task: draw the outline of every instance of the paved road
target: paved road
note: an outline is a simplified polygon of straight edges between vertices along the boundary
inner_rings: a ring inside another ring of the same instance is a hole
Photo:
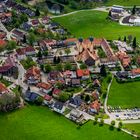
[[[91,9],[79,10],[65,14],[55,16],[51,16],[50,18],[54,18],[67,16],[70,15],[83,11],[97,11],[108,12],[108,10],[105,10],[109,8],[110,7],[99,7],[97,8]]]

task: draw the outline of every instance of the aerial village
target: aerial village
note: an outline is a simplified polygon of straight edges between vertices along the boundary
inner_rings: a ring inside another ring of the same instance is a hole
[[[140,64],[140,55],[137,54],[140,50],[137,46],[136,38],[133,39],[131,35],[127,37],[121,38],[114,40],[106,40],[104,37],[100,38],[93,37],[85,38],[80,37],[78,38],[72,37],[68,31],[60,25],[52,20],[49,16],[37,17],[40,14],[38,10],[34,11],[31,9],[17,3],[11,0],[8,1],[0,3],[0,51],[1,49],[0,58],[0,96],[7,94],[9,94],[11,98],[16,98],[13,107],[10,102],[6,107],[1,106],[1,110],[10,110],[24,106],[28,102],[49,107],[50,109],[63,115],[67,118],[77,123],[81,123],[82,124],[89,120],[91,117],[96,115],[101,116],[105,115],[104,101],[107,94],[107,88],[104,83],[104,78],[108,84],[110,82],[113,74],[119,82],[132,81],[140,79],[140,68],[138,68]],[[122,14],[127,12],[124,12],[123,7],[113,7],[111,12],[112,18],[117,17],[118,13]],[[14,94],[16,90],[21,91],[19,95]],[[133,16],[129,16],[129,22],[132,22]],[[137,24],[138,20],[136,17],[133,24]],[[18,18],[19,18],[19,22],[12,22]],[[126,16],[123,21],[128,19]],[[36,34],[37,39],[34,38]]]

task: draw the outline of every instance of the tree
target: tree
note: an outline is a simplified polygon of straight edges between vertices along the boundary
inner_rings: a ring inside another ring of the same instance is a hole
[[[42,53],[40,49],[37,54],[38,59],[39,58],[42,58]]]
[[[46,64],[44,68],[46,73],[48,73],[52,71],[52,68],[50,64]]]
[[[125,35],[124,38],[124,42],[128,41],[127,40]]]
[[[108,17],[112,17],[111,10],[110,10],[108,14]]]
[[[136,49],[137,45],[136,37],[134,37],[132,46],[133,46],[134,49]]]
[[[115,126],[115,121],[113,119],[111,122],[112,127],[113,126]]]
[[[38,105],[42,105],[43,101],[43,97],[40,96],[33,102]]]
[[[68,56],[71,52],[71,51],[68,47],[66,50],[65,48],[65,52]]]
[[[107,75],[106,69],[104,64],[103,66],[102,64],[100,71],[101,76],[106,77]]]
[[[35,15],[36,16],[40,16],[40,12],[38,8],[36,8]]]
[[[72,68],[72,67],[71,63],[67,62],[64,67],[65,70],[71,70]]]
[[[32,33],[30,33],[28,37],[29,44],[32,45],[33,45],[33,44],[35,41],[35,35]]]
[[[54,64],[58,63],[57,62],[57,58],[58,57],[54,56],[53,61]]]
[[[96,125],[98,121],[98,117],[96,116],[95,115],[94,125]]]
[[[136,6],[135,4],[132,10],[132,15],[135,15],[136,13]]]
[[[120,131],[123,125],[122,122],[119,122],[118,127],[119,132]]]
[[[24,34],[23,39],[23,43],[26,43],[26,36]]]
[[[70,97],[71,96],[67,93],[63,92],[61,94],[60,92],[59,99],[61,102],[66,102]]]
[[[60,63],[56,65],[56,70],[58,71],[62,71],[63,69],[63,65]]]
[[[80,65],[80,69],[87,69],[87,65],[84,63],[83,63]]]
[[[14,41],[9,41],[6,47],[8,51],[9,50],[12,50],[16,48],[16,42]]]
[[[128,42],[131,43],[132,39],[132,35],[128,35],[127,39],[128,37]]]
[[[118,40],[121,41],[121,37],[119,36]]]
[[[41,63],[40,67],[43,72],[44,70],[44,65],[42,64]]]
[[[99,123],[100,126],[103,126],[104,122],[104,120],[102,118]]]
[[[90,96],[88,95],[85,96],[85,100],[86,102],[90,101]]]

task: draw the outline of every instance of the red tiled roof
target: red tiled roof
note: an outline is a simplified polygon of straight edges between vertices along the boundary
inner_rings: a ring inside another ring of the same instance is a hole
[[[135,68],[137,69],[132,69],[131,72],[134,76],[135,75],[140,74],[140,68]]]
[[[7,94],[8,90],[7,87],[2,83],[0,83],[0,93],[6,92]]]
[[[101,105],[98,101],[97,99],[95,102],[94,100],[94,102],[90,104],[90,108],[95,109],[98,111],[99,111]]]
[[[17,49],[16,51],[18,55],[25,55],[27,51],[28,52],[34,52],[35,50],[33,47],[29,46],[28,47],[22,48]]]
[[[6,41],[2,40],[0,40],[0,47],[3,46],[4,46],[8,43]]]
[[[35,77],[35,79],[40,79],[41,75],[40,73],[40,69],[34,66],[30,68],[29,68],[26,73],[26,78],[28,79],[30,77]]]
[[[57,95],[61,93],[61,90],[60,89],[56,89],[56,87],[53,91],[53,94]]]
[[[44,97],[45,100],[50,101],[52,98],[53,97],[46,94]]]
[[[50,89],[52,86],[52,85],[42,82],[43,83],[38,83],[37,87],[42,88],[46,90]]]
[[[88,69],[84,70],[79,69],[75,72],[77,72],[77,76],[79,77],[86,76],[90,75],[90,71]]]

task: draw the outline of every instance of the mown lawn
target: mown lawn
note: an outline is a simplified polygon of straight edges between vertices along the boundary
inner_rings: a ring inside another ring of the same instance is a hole
[[[88,11],[81,11],[77,13],[63,17],[58,17],[53,20],[63,25],[66,28],[74,35],[77,37],[83,37],[85,38],[90,36],[99,37],[104,37],[107,39],[118,39],[119,35],[120,36],[123,38],[125,36],[131,35],[136,36],[139,41],[140,41],[140,27],[134,27],[126,26],[122,26],[115,22],[108,20],[106,20],[108,13],[103,12],[99,11],[90,11],[86,10]]]
[[[115,79],[114,79],[110,89],[109,97],[108,101],[108,105],[115,106],[121,106],[123,108],[129,108],[140,107],[140,82],[136,82],[124,83],[121,84],[117,83]]]
[[[127,6],[140,5],[140,1],[138,0],[107,0],[109,1],[105,4],[108,5],[118,5]]]
[[[109,126],[103,125],[105,126],[99,127],[99,125],[95,125],[94,126],[92,122],[89,122],[83,126],[79,129],[77,129],[77,127],[74,123],[55,113],[51,111],[45,107],[31,106],[28,105],[23,109],[10,113],[6,115],[2,114],[0,116],[0,130],[1,134],[0,136],[0,140],[90,140],[119,140],[132,140],[136,139],[127,134],[122,132],[118,132],[117,130],[111,131],[109,130]]]
[[[129,130],[130,131],[131,131],[139,135],[140,137],[140,124],[124,124],[124,128]]]

